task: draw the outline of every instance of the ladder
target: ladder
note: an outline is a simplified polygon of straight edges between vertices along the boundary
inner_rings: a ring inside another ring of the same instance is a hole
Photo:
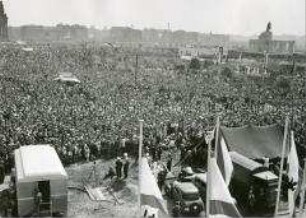
[[[38,211],[37,212],[39,217],[45,217],[43,216],[52,217],[53,211],[52,204],[52,200],[48,200],[50,201],[45,201],[40,203],[38,207]]]

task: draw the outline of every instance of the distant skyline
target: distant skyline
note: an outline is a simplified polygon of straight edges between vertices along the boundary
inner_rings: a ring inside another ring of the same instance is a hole
[[[265,30],[266,25],[270,20],[272,24],[272,30],[275,35],[305,35],[305,10],[306,12],[305,0],[3,0],[5,9],[9,19],[9,26],[18,26],[31,24],[52,26],[60,23],[71,24],[78,24],[100,28],[115,26],[127,26],[139,29],[148,28],[167,29],[169,23],[172,30],[179,30],[202,32],[207,33],[211,32],[216,33],[232,34],[249,36],[256,35]]]

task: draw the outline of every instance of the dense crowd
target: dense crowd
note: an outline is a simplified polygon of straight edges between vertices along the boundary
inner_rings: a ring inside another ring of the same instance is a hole
[[[189,127],[196,128],[198,133],[214,126],[217,114],[221,119],[222,125],[231,126],[239,126],[247,124],[264,125],[275,123],[283,124],[287,113],[292,119],[292,127],[296,132],[295,136],[300,151],[306,144],[305,137],[302,131],[304,126],[306,113],[303,107],[303,97],[305,100],[305,90],[303,82],[303,70],[295,70],[290,74],[287,69],[277,65],[271,65],[270,76],[256,77],[239,73],[236,63],[227,63],[220,66],[208,62],[202,63],[196,68],[192,67],[189,61],[180,60],[175,49],[151,48],[129,48],[106,44],[39,44],[29,45],[5,44],[0,47],[0,85],[1,89],[0,102],[0,157],[6,161],[6,168],[10,168],[13,161],[12,151],[22,145],[48,143],[54,145],[65,164],[83,160],[104,157],[116,157],[118,153],[127,151],[131,154],[137,154],[138,119],[145,119],[145,144],[169,143],[161,140],[165,134],[164,127],[170,124],[176,124],[186,132]],[[78,84],[68,84],[53,80],[61,72],[71,72],[82,82]],[[122,149],[122,139],[126,139],[126,147]],[[188,141],[188,133],[182,136]]]

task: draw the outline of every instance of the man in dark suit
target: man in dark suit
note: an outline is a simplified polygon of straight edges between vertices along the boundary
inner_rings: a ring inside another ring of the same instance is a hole
[[[124,153],[124,162],[125,160],[123,168],[124,172],[124,178],[127,178],[128,176],[129,169],[130,163],[128,156],[128,154],[126,153]]]
[[[120,157],[117,157],[116,164],[116,168],[115,166],[116,170],[116,174],[118,179],[120,179],[122,176],[122,171],[123,163]]]
[[[0,183],[1,185],[4,181],[5,175],[5,169],[3,160],[0,160]]]

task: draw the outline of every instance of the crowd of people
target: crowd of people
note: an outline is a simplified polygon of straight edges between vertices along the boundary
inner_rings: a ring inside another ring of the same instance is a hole
[[[306,141],[303,131],[306,115],[302,100],[305,96],[303,71],[296,70],[293,76],[280,66],[269,69],[270,77],[252,77],[238,72],[236,64],[226,63],[226,73],[223,65],[203,64],[197,69],[193,69],[188,62],[180,59],[175,49],[149,48],[131,48],[105,44],[35,44],[21,45],[10,43],[0,46],[0,146],[0,158],[5,161],[6,169],[10,169],[13,163],[12,151],[22,145],[37,144],[53,144],[65,165],[102,157],[116,157],[122,148],[122,139],[127,139],[125,145],[130,155],[136,155],[138,150],[138,119],[145,119],[144,132],[146,145],[151,146],[158,144],[169,145],[169,141],[165,140],[164,127],[168,125],[176,125],[182,129],[182,140],[191,141],[187,130],[191,127],[201,133],[215,125],[216,115],[220,116],[223,126],[240,126],[250,123],[257,125],[266,125],[274,123],[283,124],[286,115],[290,114],[299,150],[304,148]],[[60,72],[71,72],[82,82],[78,84],[67,84],[54,80]],[[280,74],[289,81],[289,87],[279,79]],[[23,49],[29,46],[33,49]]]

